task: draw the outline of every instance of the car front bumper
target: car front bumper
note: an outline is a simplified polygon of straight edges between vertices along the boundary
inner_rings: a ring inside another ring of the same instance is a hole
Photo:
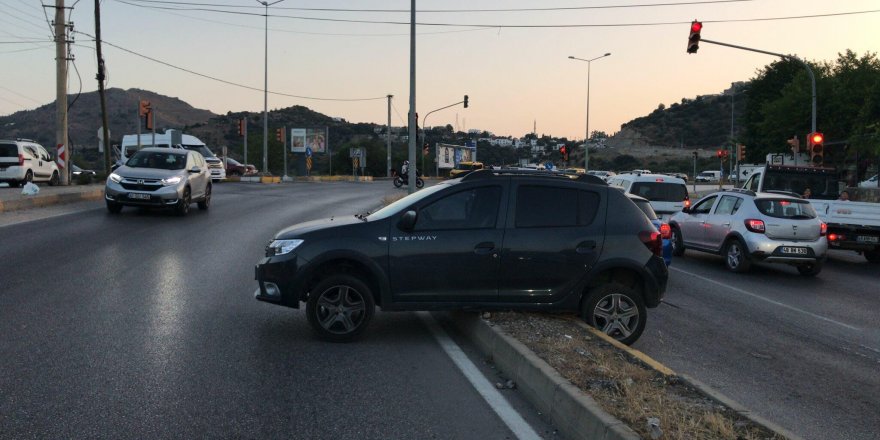
[[[300,296],[305,284],[303,268],[307,263],[304,259],[293,253],[262,258],[255,266],[255,278],[259,286],[253,294],[256,300],[283,305],[294,308],[299,308]]]
[[[174,206],[179,202],[183,188],[181,185],[169,186],[164,186],[154,190],[144,189],[129,189],[125,188],[120,184],[112,181],[108,181],[105,187],[105,200],[129,206],[158,207]]]

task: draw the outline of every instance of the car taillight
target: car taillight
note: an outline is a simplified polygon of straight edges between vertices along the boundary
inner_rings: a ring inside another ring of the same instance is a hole
[[[670,239],[671,237],[671,229],[668,223],[661,223],[660,228],[660,233],[662,238],[665,239]]]
[[[828,235],[828,240],[833,242],[836,241],[840,241],[845,240],[845,237],[846,236],[833,233],[829,234]]]
[[[822,222],[824,223],[821,223],[820,232],[820,236],[826,236],[828,228],[826,223]]]
[[[689,196],[686,196],[683,202],[683,205],[685,208],[689,208],[691,205],[691,203],[689,199]]]
[[[18,157],[18,166],[23,166],[24,164],[24,158],[23,154],[19,154]]]
[[[765,233],[765,225],[763,221],[758,219],[748,219],[744,221],[745,226],[749,231],[759,233]]]
[[[638,234],[640,239],[652,253],[658,256],[662,257],[662,238],[660,233],[656,231],[643,231]]]

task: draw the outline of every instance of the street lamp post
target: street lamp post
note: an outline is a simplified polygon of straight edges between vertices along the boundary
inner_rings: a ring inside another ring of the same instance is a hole
[[[589,124],[590,96],[590,72],[591,62],[611,55],[611,53],[605,53],[604,55],[590,59],[584,59],[572,56],[567,57],[570,59],[587,62],[588,66],[587,85],[587,96],[586,119],[585,155],[585,171],[589,171],[589,141],[590,137]]]
[[[265,7],[265,34],[264,57],[264,101],[263,124],[263,172],[268,173],[268,121],[267,117],[268,99],[268,18],[268,7],[281,2],[285,0],[278,0],[271,2],[256,0],[256,1]]]

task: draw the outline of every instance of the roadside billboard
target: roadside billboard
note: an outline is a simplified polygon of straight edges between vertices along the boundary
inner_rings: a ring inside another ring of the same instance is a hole
[[[326,153],[328,149],[327,140],[327,128],[293,128],[290,133],[291,141],[291,152],[296,153],[306,153],[306,147],[310,147],[313,154],[322,154]]]

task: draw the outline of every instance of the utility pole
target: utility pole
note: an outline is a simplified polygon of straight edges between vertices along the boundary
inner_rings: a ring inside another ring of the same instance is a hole
[[[417,138],[416,91],[416,0],[411,0],[410,47],[410,100],[408,136],[408,155],[409,159],[408,182],[408,193],[411,194],[416,191],[416,142]]]
[[[64,0],[56,0],[54,29],[55,35],[56,53],[56,160],[60,166],[59,174],[61,185],[69,185],[69,164],[68,130],[67,75],[67,30],[64,13],[65,11]],[[64,151],[68,151],[65,156]]]
[[[104,61],[102,55],[100,9],[100,0],[95,0],[95,33],[96,45],[97,67],[97,73],[96,78],[98,82],[102,119],[102,124],[104,147],[104,158],[105,172],[109,174],[111,169],[110,156],[110,144],[108,122],[106,106],[106,98],[104,86],[105,75],[104,72]]]
[[[391,178],[391,166],[392,168],[391,159],[391,119],[392,101],[393,95],[388,94],[387,97],[388,102],[387,109],[387,117],[388,122],[386,135],[387,141],[387,167],[387,177]]]

